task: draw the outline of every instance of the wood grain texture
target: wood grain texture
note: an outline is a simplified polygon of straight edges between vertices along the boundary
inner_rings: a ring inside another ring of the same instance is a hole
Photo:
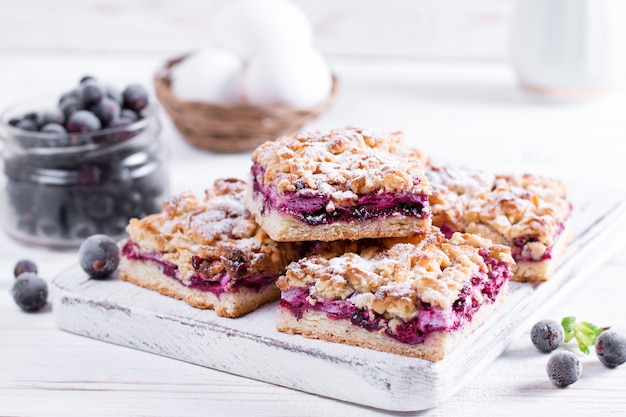
[[[538,284],[511,283],[511,289],[503,307],[447,358],[437,363],[279,333],[275,329],[276,313],[275,304],[266,306],[244,317],[235,320],[218,317],[213,311],[195,309],[183,303],[119,280],[115,277],[108,280],[90,280],[78,266],[71,267],[53,280],[56,323],[60,328],[74,333],[270,383],[366,406],[396,411],[409,411],[430,408],[440,405],[481,372],[509,346],[530,317],[558,300],[579,283],[611,254],[605,246],[613,238],[615,227],[626,220],[626,205],[622,195],[608,194],[600,189],[580,188],[571,193],[576,208],[573,224],[575,236],[550,282]]]

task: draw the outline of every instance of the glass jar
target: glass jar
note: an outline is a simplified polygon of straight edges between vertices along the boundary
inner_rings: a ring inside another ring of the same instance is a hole
[[[0,118],[4,183],[1,207],[3,226],[10,235],[25,242],[50,246],[78,246],[87,237],[94,234],[105,234],[115,239],[123,237],[130,218],[143,216],[160,211],[162,201],[168,192],[168,176],[164,149],[160,137],[161,127],[156,108],[153,104],[140,120],[127,126],[101,130],[96,132],[63,134],[26,131],[12,126],[10,120],[51,107],[42,101],[24,103],[10,108]]]

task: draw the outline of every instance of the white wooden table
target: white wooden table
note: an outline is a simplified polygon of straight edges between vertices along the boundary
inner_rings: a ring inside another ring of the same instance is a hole
[[[341,79],[341,92],[332,109],[308,128],[327,128],[354,125],[404,130],[411,144],[418,146],[437,160],[479,166],[492,171],[530,171],[555,176],[574,186],[584,184],[626,191],[626,90],[593,101],[572,103],[554,103],[523,95],[516,86],[514,75],[505,60],[442,60],[347,57],[333,55],[330,62]],[[22,245],[1,233],[0,244],[0,416],[278,416],[377,416],[391,413],[308,394],[64,332],[55,327],[52,304],[37,314],[22,313],[9,295],[14,263],[23,257],[35,260],[47,281],[77,261],[76,250],[60,251]],[[440,407],[422,412],[400,414],[434,416],[544,415],[551,413],[573,416],[626,414],[626,367],[610,370],[601,365],[594,356],[582,357],[584,369],[581,380],[566,389],[554,389],[545,373],[546,356],[537,352],[528,339],[531,322],[520,337],[489,368]],[[144,53],[52,53],[31,48],[24,52],[5,47],[11,43],[5,35],[0,51],[0,108],[22,98],[58,90],[60,85],[71,85],[81,76],[90,72],[119,85],[132,81],[150,83],[153,72],[172,50],[149,50]],[[626,240],[605,249],[613,255],[557,304],[551,302],[535,318],[559,318],[568,315],[626,331],[626,254]],[[187,146],[164,116],[164,139],[170,148],[172,193],[190,189],[198,193],[216,178],[224,176],[244,177],[250,154],[216,155]]]

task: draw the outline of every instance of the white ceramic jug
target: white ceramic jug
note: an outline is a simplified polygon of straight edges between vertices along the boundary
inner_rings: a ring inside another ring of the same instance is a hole
[[[527,90],[545,95],[565,98],[594,96],[605,92],[619,85],[626,77],[626,0],[517,0],[512,29],[511,60],[522,87]]]

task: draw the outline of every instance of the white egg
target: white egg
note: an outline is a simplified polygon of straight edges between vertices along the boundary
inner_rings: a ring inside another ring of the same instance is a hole
[[[282,104],[298,107],[311,107],[325,100],[330,94],[332,87],[332,74],[327,61],[318,50],[310,46],[274,45],[275,46],[262,49],[252,57],[244,74],[242,86],[244,98],[250,103],[271,105]]]
[[[311,24],[307,17],[299,7],[289,0],[233,0],[225,1],[223,6],[216,11],[211,23],[213,41],[215,45],[235,53],[246,62],[260,48],[271,44],[288,42],[303,45],[310,45],[313,40],[313,32]]]
[[[180,100],[206,102],[220,104],[231,104],[241,102],[241,82],[243,71],[243,62],[234,54],[218,48],[211,47],[198,50],[189,55],[182,61],[173,67],[170,74],[172,91]]]

